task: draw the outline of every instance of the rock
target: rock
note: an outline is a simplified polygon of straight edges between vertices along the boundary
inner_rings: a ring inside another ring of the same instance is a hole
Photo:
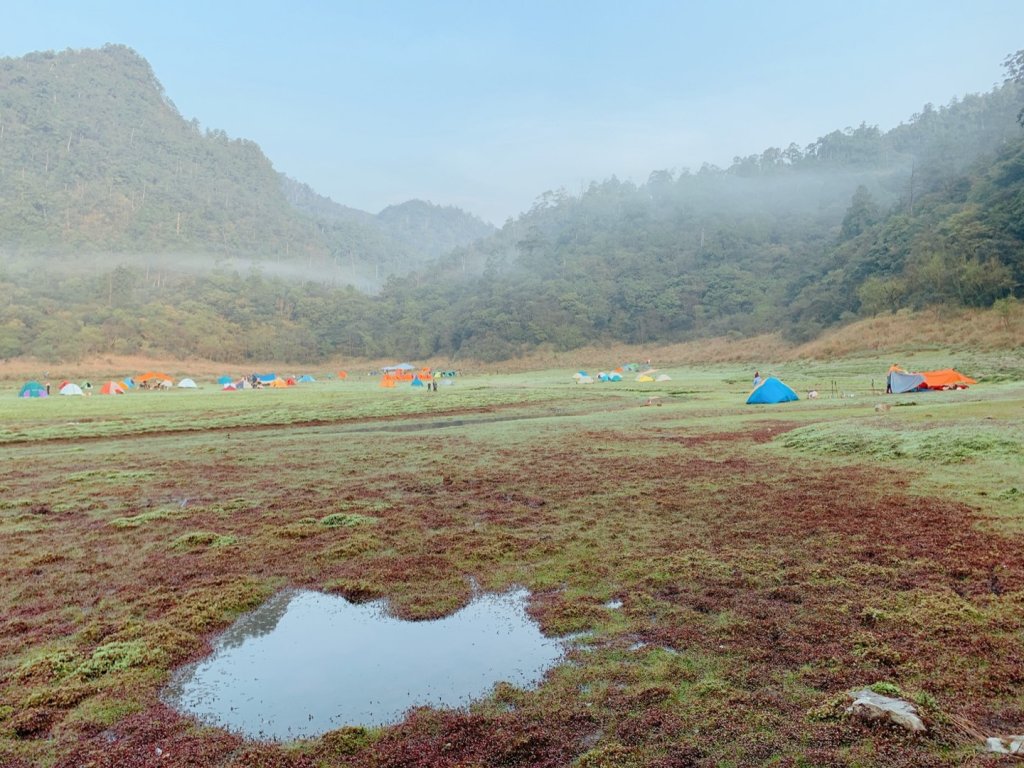
[[[857,716],[865,720],[874,720],[879,719],[888,720],[912,732],[925,732],[927,728],[917,713],[916,709],[911,703],[901,699],[884,696],[867,689],[862,689],[847,693],[854,702],[846,710],[847,714]]]
[[[1011,735],[1002,737],[988,737],[986,740],[987,749],[991,752],[1002,754],[1007,754],[1024,756],[1024,735]]]

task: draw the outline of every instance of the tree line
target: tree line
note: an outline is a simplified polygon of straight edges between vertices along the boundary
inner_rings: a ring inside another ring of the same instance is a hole
[[[281,254],[245,270],[217,267],[221,252],[217,240],[197,242],[195,251],[211,270],[190,271],[111,247],[112,255],[90,261],[78,255],[75,269],[41,249],[5,261],[0,273],[0,354],[69,358],[112,352],[196,355],[222,360],[275,359],[313,362],[333,355],[503,359],[543,345],[563,350],[603,342],[666,343],[713,335],[747,335],[776,330],[798,341],[856,317],[935,304],[986,306],[1024,298],[1024,51],[1007,59],[1007,81],[987,93],[964,96],[940,107],[927,105],[903,124],[885,132],[866,124],[833,132],[802,148],[793,145],[735,159],[729,168],[661,169],[640,185],[611,177],[576,193],[547,191],[526,211],[486,237],[468,233],[460,244],[439,237],[429,260],[391,271],[377,293],[360,292],[343,279],[302,281],[273,276]],[[422,240],[425,220],[450,217],[451,230],[467,224],[456,212],[406,205],[382,214],[392,228],[391,244],[359,230],[340,257],[399,258],[405,244]],[[356,232],[366,214],[345,209],[298,185],[289,186],[270,173],[250,184],[272,186],[312,229]],[[295,262],[339,259],[329,250],[288,255]],[[4,170],[4,195],[15,194]],[[289,228],[271,216],[264,226]],[[240,155],[259,150],[239,145]],[[171,251],[169,238],[157,251]]]

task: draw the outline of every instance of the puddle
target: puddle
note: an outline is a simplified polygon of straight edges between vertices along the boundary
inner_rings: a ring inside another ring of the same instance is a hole
[[[537,684],[547,670],[563,659],[565,639],[546,638],[526,612],[527,589],[478,597],[457,613],[440,620],[411,622],[387,616],[384,601],[355,605],[340,597],[311,591],[287,591],[274,596],[257,610],[242,617],[216,640],[211,657],[178,670],[162,697],[170,706],[201,721],[260,740],[282,741],[315,736],[346,725],[374,726],[397,722],[411,706],[460,707],[487,695],[499,680],[523,688]]]

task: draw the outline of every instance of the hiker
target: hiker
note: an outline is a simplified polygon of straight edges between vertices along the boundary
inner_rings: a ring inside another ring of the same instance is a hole
[[[756,388],[761,384],[762,380],[761,376],[759,371],[755,371],[753,379],[753,387]]]

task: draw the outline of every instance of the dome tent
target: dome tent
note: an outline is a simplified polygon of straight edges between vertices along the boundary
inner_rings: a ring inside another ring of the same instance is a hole
[[[25,383],[19,391],[18,397],[25,398],[39,398],[48,396],[46,389],[43,385],[36,381],[30,381]]]
[[[799,399],[792,389],[775,377],[768,377],[752,391],[746,402],[748,404],[770,404],[782,402],[795,401]]]

